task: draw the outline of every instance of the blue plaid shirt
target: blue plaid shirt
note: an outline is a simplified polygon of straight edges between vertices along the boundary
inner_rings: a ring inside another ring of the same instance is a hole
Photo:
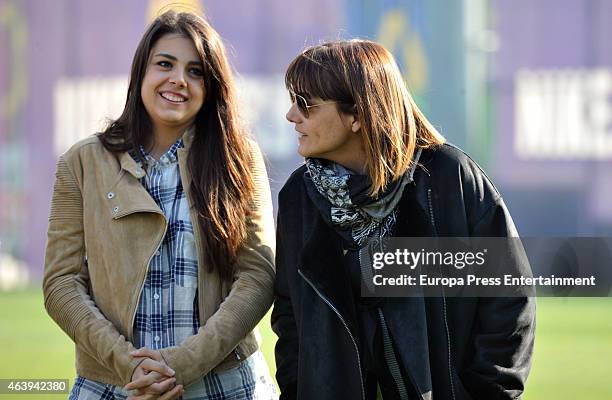
[[[164,214],[168,223],[166,234],[159,248],[151,260],[136,313],[134,325],[134,347],[145,347],[157,350],[179,344],[190,336],[195,335],[199,329],[198,294],[198,265],[194,234],[189,211],[189,205],[181,183],[177,152],[184,144],[180,138],[158,161],[148,154],[141,145],[140,151],[145,161],[146,174],[140,181]],[[237,368],[218,374],[211,372],[201,380],[187,387],[183,398],[214,399],[271,399],[277,396],[261,353],[256,353]],[[125,399],[128,394],[120,387],[94,381],[78,376],[69,399]]]

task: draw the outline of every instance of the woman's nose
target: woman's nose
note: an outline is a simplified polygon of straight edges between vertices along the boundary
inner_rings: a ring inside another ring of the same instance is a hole
[[[169,80],[170,82],[175,84],[181,87],[185,87],[186,85],[185,77],[184,76],[184,72],[179,69],[176,69],[172,74]]]
[[[301,116],[300,112],[297,109],[297,107],[295,103],[293,103],[286,114],[286,119],[290,122],[294,123],[298,123]]]

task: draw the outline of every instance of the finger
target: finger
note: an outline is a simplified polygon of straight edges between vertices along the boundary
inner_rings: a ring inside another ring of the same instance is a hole
[[[139,390],[145,393],[150,393],[158,395],[164,393],[174,387],[176,380],[175,378],[169,378],[159,382],[155,383],[147,387],[140,389]]]
[[[137,349],[130,352],[130,356],[148,357],[148,349],[143,347],[144,348]]]
[[[158,395],[152,394],[144,394],[146,395],[132,396],[128,397],[128,400],[152,400],[156,399]]]
[[[148,387],[133,390],[132,393],[137,396],[142,396],[150,394],[148,393],[147,392],[147,388],[150,386],[146,386]]]
[[[176,378],[168,378],[161,382],[156,383],[152,385],[151,386],[152,389],[158,393],[164,393],[171,389],[175,386],[176,382]]]
[[[130,352],[130,356],[137,357],[147,357],[153,359],[157,361],[162,361],[162,359],[160,353],[156,351],[144,347]]]
[[[124,388],[125,391],[131,390],[145,388],[161,380],[165,377],[156,372],[152,372],[148,374],[143,376],[142,376],[127,384]]]
[[[152,385],[141,388],[135,389],[131,392],[135,395],[140,396],[153,393],[158,395],[165,392],[173,387],[176,381],[176,378],[168,378],[161,381],[152,384]],[[164,385],[160,387],[161,383]]]
[[[127,400],[152,400],[157,398],[157,395],[151,394],[145,394],[141,395],[132,395],[127,398]]]
[[[172,400],[177,399],[184,394],[184,390],[182,385],[178,385],[169,391],[165,393],[160,397],[159,396],[158,400]]]
[[[150,371],[154,371],[166,376],[171,377],[175,375],[175,371],[165,364],[166,363],[156,361],[151,359],[146,359],[138,366],[142,366],[143,369]]]

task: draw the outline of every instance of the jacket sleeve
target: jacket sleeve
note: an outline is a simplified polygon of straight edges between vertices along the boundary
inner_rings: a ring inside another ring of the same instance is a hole
[[[531,297],[520,297],[500,298],[479,298],[476,319],[472,336],[474,351],[471,361],[462,374],[462,382],[473,398],[502,399],[513,399],[520,398],[530,369],[535,337],[535,299]],[[518,237],[512,220],[501,198],[498,198],[495,203],[488,207],[473,228],[472,237]],[[531,274],[527,264],[522,272],[526,274]]]
[[[284,226],[281,212],[284,207],[279,199],[279,210],[277,218],[277,244],[278,248],[276,257],[277,273],[275,284],[275,297],[271,320],[272,327],[278,338],[275,349],[276,369],[276,377],[281,393],[280,400],[297,399],[297,390],[299,343],[296,324],[289,289],[287,273],[287,259],[283,255],[284,250],[283,243],[283,232]]]
[[[231,290],[218,309],[200,328],[197,334],[188,338],[178,346],[168,347],[160,351],[165,361],[176,373],[177,384],[188,385],[209,372],[221,362],[253,330],[269,309],[273,300],[273,285],[275,274],[274,257],[275,249],[274,226],[270,188],[263,158],[257,145],[253,144],[252,168],[255,179],[255,192],[252,211],[248,221],[248,237],[237,256],[237,278],[232,284]]]
[[[89,294],[87,268],[85,262],[86,254],[84,240],[83,217],[83,203],[80,189],[66,159],[63,155],[58,162],[51,204],[43,281],[43,291],[45,308],[54,321],[62,328],[75,343],[91,356],[95,358],[118,376],[121,384],[127,384],[131,379],[133,371],[142,359],[129,356],[129,352],[134,350],[132,344],[126,340],[98,309]]]

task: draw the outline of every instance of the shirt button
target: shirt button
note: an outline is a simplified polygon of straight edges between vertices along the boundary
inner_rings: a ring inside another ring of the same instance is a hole
[[[153,295],[153,297],[155,300],[159,299],[160,296],[156,293]]]
[[[119,211],[119,207],[118,206],[114,206],[116,207],[113,207],[113,212],[116,213]]]
[[[160,341],[160,337],[159,336],[155,336],[154,339],[156,342]]]
[[[159,250],[157,252],[156,250],[155,256],[160,256],[160,254],[161,254]]]
[[[107,194],[107,198],[110,199],[114,198],[115,196],[116,195],[112,192],[110,192]]]

